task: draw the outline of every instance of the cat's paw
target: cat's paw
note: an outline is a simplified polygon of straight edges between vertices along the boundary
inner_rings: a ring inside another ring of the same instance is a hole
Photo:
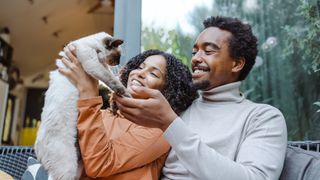
[[[132,97],[131,94],[126,91],[123,95],[123,96],[128,97]]]
[[[121,88],[117,88],[113,91],[118,95],[127,97],[131,97],[131,95],[125,90],[127,89]]]

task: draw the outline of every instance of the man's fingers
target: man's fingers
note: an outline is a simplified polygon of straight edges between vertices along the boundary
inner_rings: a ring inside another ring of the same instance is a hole
[[[155,89],[147,88],[148,87],[137,86],[133,86],[131,87],[133,91],[134,91],[138,94],[144,97],[149,98],[157,97],[160,93],[161,94],[159,90]]]
[[[129,113],[121,112],[121,116],[122,115],[128,120],[136,124],[137,124],[137,122],[135,116],[134,116]]]
[[[133,116],[134,109],[129,107],[125,107],[119,104],[117,104],[120,111],[122,115],[131,116],[129,117]]]
[[[130,98],[122,96],[120,96],[114,93],[113,96],[113,98],[116,102],[119,107],[121,106],[127,108],[139,108],[139,104],[141,104],[141,100],[139,99]]]
[[[136,108],[132,107],[129,107],[123,104],[119,103],[116,101],[116,103],[118,107],[121,112],[121,114],[132,117],[134,116],[134,112],[136,111]]]

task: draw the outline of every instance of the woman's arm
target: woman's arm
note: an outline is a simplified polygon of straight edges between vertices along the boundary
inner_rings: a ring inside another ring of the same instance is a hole
[[[98,85],[97,80],[94,79],[85,72],[75,55],[75,51],[74,47],[65,48],[65,52],[70,60],[62,59],[63,63],[67,66],[67,69],[58,69],[63,74],[79,89],[80,95],[80,99],[78,103],[79,114],[77,127],[78,129],[78,137],[80,148],[86,174],[92,177],[104,177],[131,170],[135,168],[143,166],[156,160],[160,162],[158,158],[164,155],[169,150],[170,146],[162,137],[162,130],[138,126],[124,119],[118,118],[122,121],[116,121],[114,116],[110,113],[105,111],[101,111],[102,101],[102,97],[97,97],[98,93]],[[121,135],[118,134],[116,138],[113,138],[123,126],[128,126],[125,132],[120,131]],[[119,124],[118,122],[124,122]]]
[[[109,112],[100,110],[102,103],[102,97],[97,97],[90,99],[78,100],[79,115],[78,122],[78,135],[79,143],[86,173],[91,177],[104,177],[131,170],[135,168],[143,166],[154,161],[166,153],[170,148],[168,144],[162,136],[162,131],[159,129],[151,128],[147,128],[130,123],[127,120],[119,118],[115,120],[113,116]],[[116,121],[127,121],[127,123],[119,123]],[[119,130],[121,129],[125,129],[125,131]]]

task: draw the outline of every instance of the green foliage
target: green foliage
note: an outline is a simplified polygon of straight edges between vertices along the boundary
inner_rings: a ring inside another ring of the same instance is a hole
[[[288,25],[284,26],[284,29],[287,34],[285,54],[287,56],[293,55],[296,53],[301,54],[301,58],[304,62],[304,68],[310,72],[310,68],[314,73],[320,70],[320,5],[320,1],[316,2],[309,2],[304,0],[300,0],[300,4],[294,14],[295,18],[298,22],[293,25]]]
[[[184,35],[180,35],[182,34],[179,28],[176,30],[167,30],[163,28],[159,28],[155,29],[147,27],[146,27],[142,29],[142,50],[153,49],[159,49],[173,54],[180,59],[181,59],[182,62],[190,67],[191,50],[192,46],[193,38],[192,40],[190,36]]]
[[[292,18],[296,21],[294,23],[285,25],[283,29],[285,33],[285,47],[283,55],[285,59],[289,59],[296,64],[291,68],[295,71],[293,78],[296,82],[295,91],[300,101],[295,102],[306,113],[300,113],[300,118],[305,120],[303,124],[308,124],[308,129],[303,137],[310,138],[319,139],[320,135],[320,128],[319,124],[320,120],[320,115],[315,113],[320,111],[310,105],[312,101],[319,100],[319,90],[320,84],[319,82],[320,76],[319,72],[320,68],[320,1],[312,1],[300,0],[296,9],[292,14]],[[300,70],[296,67],[302,67],[304,70]],[[320,105],[316,101],[313,105]]]

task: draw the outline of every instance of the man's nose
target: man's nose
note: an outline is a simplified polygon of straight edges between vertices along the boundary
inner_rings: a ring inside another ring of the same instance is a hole
[[[193,55],[191,59],[192,63],[195,63],[193,64],[197,63],[201,63],[203,61],[202,54],[200,51],[197,51],[196,54]]]

